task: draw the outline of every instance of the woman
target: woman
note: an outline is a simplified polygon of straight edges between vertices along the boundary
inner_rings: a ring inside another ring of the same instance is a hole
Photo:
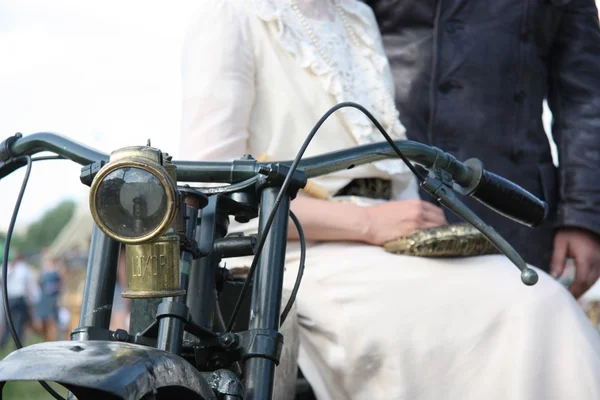
[[[518,270],[502,256],[486,256],[457,259],[429,259],[384,253],[381,244],[413,231],[446,223],[440,209],[419,200],[415,180],[400,161],[390,160],[341,172],[314,180],[328,191],[328,200],[302,195],[292,202],[292,210],[298,215],[310,241],[306,270],[297,302],[301,333],[300,366],[320,399],[600,399],[600,340],[573,299],[560,285],[542,271],[537,286],[527,287],[520,282]],[[266,154],[273,159],[292,159],[309,131],[325,111],[341,101],[356,101],[372,111],[395,140],[405,138],[393,100],[393,82],[371,9],[356,0],[306,0],[284,1],[212,0],[203,2],[186,45],[184,61],[184,108],[181,159],[224,160],[240,157],[243,153]],[[309,156],[383,140],[368,120],[353,109],[335,114],[315,137],[305,156]],[[298,265],[297,241],[288,245],[285,286],[292,287]],[[255,231],[256,223],[235,227],[240,230]],[[364,190],[368,185],[386,190]]]
[[[58,325],[59,299],[61,291],[62,281],[61,273],[59,269],[58,260],[48,255],[48,249],[44,248],[41,253],[41,258],[42,264],[39,279],[40,297],[36,305],[36,323],[38,331],[41,333],[46,341],[55,341],[58,337]]]

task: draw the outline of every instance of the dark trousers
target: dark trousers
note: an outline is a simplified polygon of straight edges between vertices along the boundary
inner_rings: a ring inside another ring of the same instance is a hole
[[[23,337],[25,326],[29,319],[29,312],[26,301],[24,297],[19,297],[17,298],[9,298],[8,302],[9,306],[9,310],[12,317],[15,329],[19,338],[23,341]],[[5,325],[0,342],[0,348],[4,347],[6,343],[10,337],[10,333],[8,326],[7,320],[5,317]]]

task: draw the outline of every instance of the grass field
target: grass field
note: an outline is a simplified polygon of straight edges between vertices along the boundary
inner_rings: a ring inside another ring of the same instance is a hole
[[[15,382],[7,383],[3,391],[2,396],[2,400],[40,400],[53,399],[53,397],[46,392],[38,382]],[[14,344],[10,341],[4,348],[0,349],[0,358],[3,358],[15,349]],[[67,395],[67,391],[61,386],[53,383],[49,384],[65,399]],[[42,341],[41,337],[32,335],[29,336],[24,345],[31,345]]]

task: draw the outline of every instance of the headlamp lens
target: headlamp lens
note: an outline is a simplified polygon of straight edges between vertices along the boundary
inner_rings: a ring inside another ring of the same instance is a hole
[[[164,219],[167,212],[167,190],[163,185],[158,177],[146,170],[133,167],[125,167],[114,170],[105,176],[98,186],[95,200],[98,216],[105,226],[116,235],[126,238],[134,238],[144,236],[156,230]]]

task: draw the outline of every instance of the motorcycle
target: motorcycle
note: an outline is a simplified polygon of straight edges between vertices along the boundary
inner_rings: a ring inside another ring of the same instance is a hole
[[[14,223],[33,162],[55,158],[65,158],[82,165],[80,181],[90,187],[89,202],[94,225],[89,254],[79,325],[71,334],[71,341],[48,342],[22,347],[9,317],[9,327],[18,349],[0,361],[0,390],[8,381],[39,380],[56,399],[61,397],[44,382],[57,382],[78,399],[173,399],[271,399],[273,391],[274,372],[280,360],[283,338],[278,329],[289,314],[300,285],[306,251],[301,224],[290,210],[290,202],[311,178],[383,159],[400,158],[409,166],[427,192],[479,230],[520,269],[522,283],[533,286],[539,277],[507,242],[460,201],[458,195],[471,196],[500,213],[530,227],[542,223],[549,209],[545,203],[515,184],[484,169],[479,159],[460,161],[440,149],[411,141],[393,141],[367,110],[354,103],[340,103],[323,116],[308,137],[294,160],[259,162],[248,154],[231,162],[194,162],[177,160],[148,144],[122,148],[106,154],[54,133],[16,134],[0,143],[0,179],[24,166],[27,170],[8,233],[3,264],[3,281],[6,286],[7,257]],[[324,121],[341,107],[354,107],[367,114],[386,140],[304,159],[304,151]],[[133,299],[138,311],[132,313],[131,332],[109,329],[120,246],[125,245],[128,283],[123,296]],[[241,256],[255,256],[227,324],[217,301],[224,284],[235,279],[221,264],[224,259]],[[287,304],[281,312],[283,273],[289,219],[297,226],[302,247],[298,278]],[[259,218],[259,233],[247,236],[228,234],[230,216],[240,223]],[[234,329],[243,302],[250,290],[250,319],[247,329]],[[190,183],[222,183],[217,187],[191,187]],[[38,152],[53,152],[53,157],[33,157]],[[4,307],[8,314],[6,289],[4,285]]]

